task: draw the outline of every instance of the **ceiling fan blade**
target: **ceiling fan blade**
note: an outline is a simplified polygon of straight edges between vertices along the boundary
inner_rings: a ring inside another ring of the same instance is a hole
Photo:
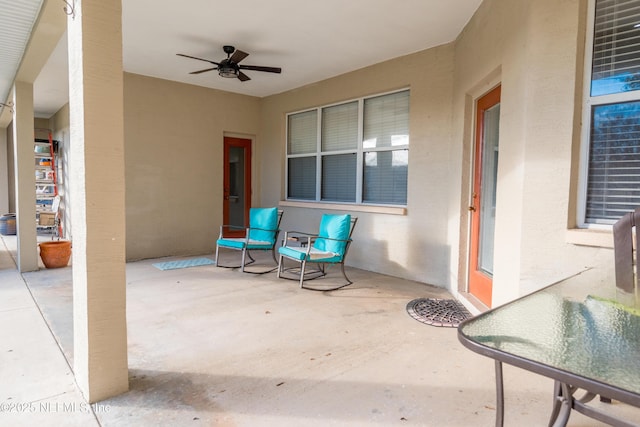
[[[250,77],[245,74],[241,71],[239,71],[238,74],[238,78],[239,80],[245,82],[243,81],[251,80]]]
[[[176,55],[188,58],[204,61],[208,62],[217,66],[219,63],[209,60],[192,56],[179,53],[176,54]]]
[[[198,74],[210,71],[216,70],[219,68],[217,67],[212,67],[214,68],[209,68],[197,71],[191,72],[188,74]]]
[[[281,73],[281,68],[279,67],[267,67],[263,66],[243,65],[239,65],[239,69],[258,71],[276,73]]]
[[[237,64],[238,63],[248,56],[249,56],[249,54],[242,51],[236,49],[232,55],[229,59],[231,61],[236,63]]]

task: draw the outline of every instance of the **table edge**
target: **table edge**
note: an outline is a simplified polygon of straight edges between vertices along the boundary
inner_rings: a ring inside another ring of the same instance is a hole
[[[514,355],[479,343],[473,340],[462,332],[464,325],[471,322],[477,318],[471,318],[462,322],[458,328],[458,339],[461,344],[471,351],[498,361],[512,365],[549,378],[567,384],[640,408],[640,394],[639,394],[604,383],[600,381],[582,376],[529,359]]]

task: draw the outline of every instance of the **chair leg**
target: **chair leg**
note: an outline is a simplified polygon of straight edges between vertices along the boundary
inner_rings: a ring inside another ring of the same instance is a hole
[[[277,278],[280,278],[281,272],[282,271],[283,257],[281,254],[279,257],[279,259],[277,273]]]
[[[352,284],[353,283],[347,276],[345,270],[344,263],[342,262],[341,264],[340,262],[342,273],[345,279],[348,283],[348,284]]]
[[[303,288],[304,275],[305,273],[306,260],[304,260],[301,262],[300,273],[300,288]]]
[[[346,283],[335,287],[327,288],[323,288],[310,287],[308,286],[306,287],[300,286],[304,289],[308,290],[325,292],[338,290],[348,286],[354,282],[347,277],[345,269],[343,263],[340,263],[341,269],[342,274],[345,279]],[[318,269],[321,275],[315,277],[321,277],[326,275],[326,264],[319,264]]]
[[[242,252],[241,268],[241,272],[244,272],[245,262],[246,253],[247,249],[243,247]]]
[[[219,256],[219,247],[220,246],[216,245],[215,262],[217,267],[219,267],[219,262],[218,264]]]

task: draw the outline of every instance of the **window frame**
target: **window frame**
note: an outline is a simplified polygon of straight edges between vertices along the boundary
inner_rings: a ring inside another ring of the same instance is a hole
[[[640,101],[640,90],[593,96],[591,94],[595,27],[596,0],[588,0],[588,9],[585,42],[583,76],[582,126],[580,136],[579,176],[578,183],[577,224],[578,228],[601,230],[611,230],[614,221],[586,222],[586,212],[588,197],[588,182],[591,141],[591,125],[593,108],[602,105],[619,104],[627,102]]]
[[[410,109],[409,113],[409,134],[408,143],[400,146],[378,147],[364,148],[364,110],[365,100],[398,93],[407,92],[409,97],[409,109],[410,107],[411,93],[409,87],[375,94],[290,112],[285,115],[285,188],[284,200],[290,202],[297,202],[313,204],[323,204],[357,206],[384,206],[406,208],[408,201],[409,178],[407,176],[407,203],[402,204],[394,203],[370,203],[363,201],[364,171],[364,161],[365,153],[374,152],[389,152],[405,150],[409,151],[410,145]],[[357,131],[357,146],[353,149],[322,151],[322,123],[323,109],[346,104],[357,102],[358,106]],[[342,154],[356,154],[356,175],[355,202],[327,200],[322,200],[322,157]],[[315,196],[314,200],[294,198],[289,198],[289,159],[296,158],[310,157],[315,155],[316,165],[316,181]],[[289,130],[290,116],[311,111],[316,111],[316,151],[312,153],[289,154],[288,146],[289,142]]]

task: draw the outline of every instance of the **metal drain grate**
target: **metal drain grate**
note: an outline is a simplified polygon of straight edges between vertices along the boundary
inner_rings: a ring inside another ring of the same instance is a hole
[[[473,316],[461,303],[453,299],[423,298],[418,298],[409,302],[406,307],[408,313],[415,319],[423,323],[440,327],[456,327],[464,320]]]

